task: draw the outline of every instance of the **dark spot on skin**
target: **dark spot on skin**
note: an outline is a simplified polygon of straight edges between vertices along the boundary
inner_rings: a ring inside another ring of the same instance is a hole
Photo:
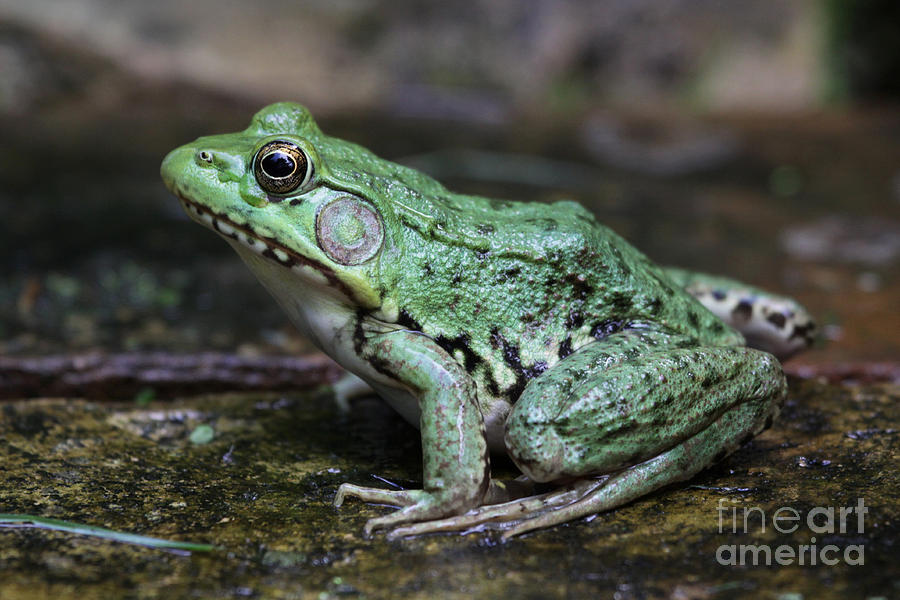
[[[697,314],[692,311],[687,312],[687,319],[690,325],[695,329],[699,327],[699,318]]]
[[[572,310],[568,315],[566,319],[564,324],[567,330],[572,330],[580,328],[584,323],[584,318],[582,314],[576,310]]]
[[[395,377],[395,370],[391,362],[375,354],[372,354],[366,357],[368,364],[377,371],[394,379]]]
[[[297,206],[301,204],[302,202],[303,201],[297,198],[293,198],[295,199],[291,199],[289,203],[291,207],[292,206]]]
[[[629,296],[621,292],[616,291],[610,294],[608,301],[614,313],[622,315],[630,314],[633,308],[633,304]]]
[[[511,343],[500,334],[499,329],[495,327],[491,331],[490,343],[493,347],[501,351],[504,361],[513,372],[517,381],[502,393],[511,402],[515,402],[519,397],[529,381],[547,370],[548,366],[545,361],[538,361],[529,367],[522,364],[518,346]]]
[[[460,273],[455,273],[451,280],[453,284],[457,284],[461,283],[462,279],[462,277]]]
[[[732,311],[732,316],[737,320],[747,321],[751,318],[753,307],[751,302],[747,300],[741,300]]]
[[[616,427],[616,433],[621,435],[627,433],[638,430],[638,425],[636,421],[632,418],[628,418],[624,419],[620,418],[617,422]],[[599,441],[606,439],[602,436],[596,439]]]
[[[284,198],[273,196],[267,196],[267,200],[272,203],[276,203],[276,204],[281,202],[285,199]]]
[[[362,324],[365,313],[362,309],[357,309],[355,316],[355,323],[354,327],[353,340],[355,353],[359,356],[361,356],[363,352],[363,348],[365,344],[365,334],[362,327]]]
[[[811,322],[804,325],[795,325],[794,329],[789,339],[790,341],[796,337],[802,337],[808,344],[812,344],[813,340],[812,335],[815,330],[815,324]]]
[[[424,263],[423,266],[423,272],[424,274],[429,276],[433,274],[433,270],[431,264],[429,263]]]
[[[662,302],[659,298],[653,297],[655,298],[650,299],[648,303],[648,307],[651,315],[658,315],[662,306]]]
[[[463,355],[464,367],[469,374],[472,374],[475,370],[484,360],[470,347],[470,337],[466,334],[462,334],[454,338],[449,338],[442,334],[435,338],[435,342],[452,357],[457,350]],[[495,388],[497,383],[494,383]]]
[[[524,220],[524,222],[539,228],[541,228],[546,232],[550,232],[554,231],[558,229],[558,224],[555,220],[548,218],[529,218]]]
[[[543,289],[545,296],[549,297],[553,296],[559,292],[559,282],[556,276],[551,273],[543,282]]]
[[[490,255],[490,251],[488,250],[476,250],[475,253],[476,258],[480,261],[485,261]]]
[[[508,281],[513,280],[521,273],[521,269],[518,267],[513,267],[505,270],[497,276],[497,282],[503,283]]]
[[[567,337],[560,345],[558,351],[558,356],[560,359],[564,359],[573,352],[572,346],[572,342],[571,337]]]
[[[674,397],[669,394],[665,394],[661,396],[660,395],[657,406],[663,408],[670,406],[674,401]]]
[[[726,292],[723,291],[718,289],[716,289],[712,291],[712,296],[715,300],[720,301],[724,301],[727,296]]]
[[[477,233],[481,235],[487,235],[491,234],[495,232],[495,227],[491,224],[483,223],[477,225],[476,228]]]
[[[716,321],[712,323],[710,327],[713,332],[720,333],[725,330],[724,329],[724,325],[720,321]]]
[[[608,319],[592,326],[590,335],[597,340],[601,340],[612,334],[621,330],[624,326],[624,321],[613,319]]]
[[[780,329],[785,327],[786,323],[786,319],[784,315],[780,313],[773,313],[767,316],[767,320],[776,327]]]
[[[422,325],[414,318],[410,314],[406,309],[400,309],[396,323],[407,329],[414,331],[422,331]]]
[[[580,277],[576,274],[570,274],[566,274],[565,281],[572,286],[574,294],[573,295],[576,299],[583,300],[587,299],[589,297],[593,290],[592,286],[587,281],[586,277]]]

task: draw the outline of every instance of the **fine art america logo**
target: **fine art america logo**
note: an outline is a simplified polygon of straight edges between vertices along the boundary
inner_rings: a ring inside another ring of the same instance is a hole
[[[782,544],[722,544],[716,551],[716,561],[723,565],[835,565],[841,562],[850,565],[864,565],[864,545],[852,544],[841,547],[831,543],[825,544],[817,537],[835,534],[864,534],[865,517],[869,509],[864,504],[864,498],[858,498],[855,506],[817,506],[804,513],[788,506],[779,507],[769,515],[761,507],[724,506],[724,500],[720,498],[717,509],[719,533],[747,534],[752,533],[766,534],[767,526],[780,534],[791,534],[803,527],[809,532],[809,543],[796,545]]]

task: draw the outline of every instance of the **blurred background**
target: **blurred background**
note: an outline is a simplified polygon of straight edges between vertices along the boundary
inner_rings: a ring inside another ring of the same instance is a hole
[[[797,297],[821,319],[825,341],[813,352],[794,360],[802,364],[894,361],[900,354],[900,110],[900,4],[891,0],[746,0],[580,0],[556,1],[471,0],[463,4],[393,0],[264,1],[0,0],[0,355],[45,355],[99,350],[234,351],[248,356],[311,351],[225,243],[189,221],[158,179],[158,165],[167,151],[200,135],[243,129],[256,109],[275,100],[296,100],[309,106],[326,132],[363,144],[379,154],[433,174],[457,191],[540,202],[574,197],[657,261],[726,274]]]

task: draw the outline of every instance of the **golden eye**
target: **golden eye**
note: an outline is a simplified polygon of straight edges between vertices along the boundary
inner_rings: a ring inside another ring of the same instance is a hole
[[[254,159],[254,175],[261,188],[268,193],[275,194],[287,194],[302,186],[310,180],[312,172],[312,166],[306,154],[300,147],[293,143],[279,140],[267,143],[258,151]]]

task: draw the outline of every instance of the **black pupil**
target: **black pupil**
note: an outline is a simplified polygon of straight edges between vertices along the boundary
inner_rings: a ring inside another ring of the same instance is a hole
[[[276,150],[264,156],[261,162],[262,170],[269,176],[273,178],[282,178],[290,176],[296,169],[296,164],[294,159],[286,153],[280,150]]]

